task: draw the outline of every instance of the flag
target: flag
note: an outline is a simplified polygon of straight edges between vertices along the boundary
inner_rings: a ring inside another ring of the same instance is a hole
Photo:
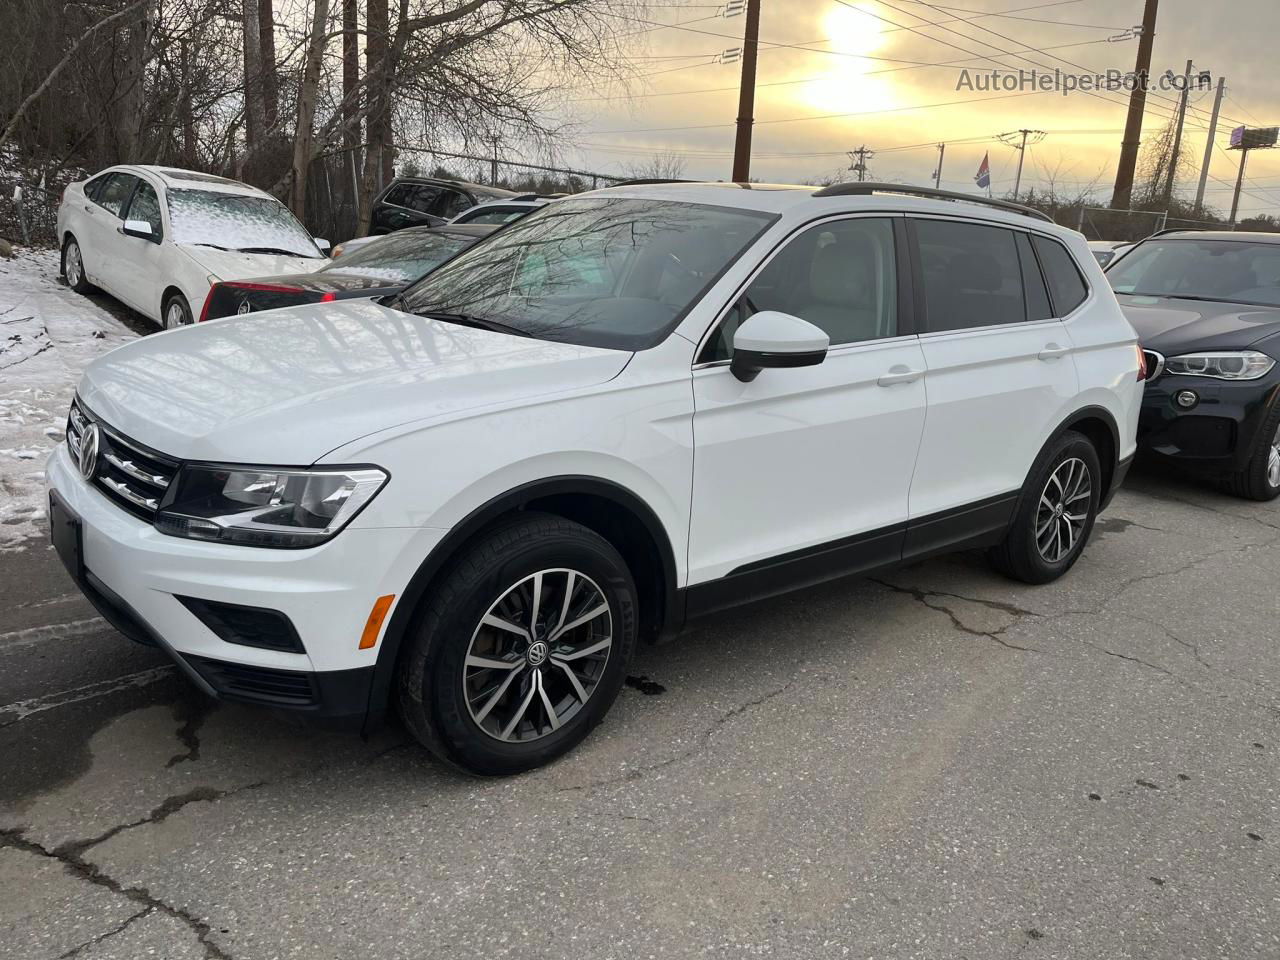
[[[985,153],[974,180],[980,188],[990,188],[991,183],[989,163],[989,153]]]

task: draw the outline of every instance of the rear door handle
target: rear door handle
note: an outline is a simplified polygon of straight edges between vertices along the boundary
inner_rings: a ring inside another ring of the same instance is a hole
[[[878,385],[884,387],[915,382],[923,375],[925,371],[910,368],[902,364],[896,364],[878,378]]]
[[[1044,347],[1038,354],[1038,359],[1045,361],[1054,360],[1062,357],[1070,352],[1070,348],[1051,342]]]

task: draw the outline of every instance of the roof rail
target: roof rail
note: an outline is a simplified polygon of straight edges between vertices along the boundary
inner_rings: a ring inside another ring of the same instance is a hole
[[[832,185],[813,192],[814,197],[870,195],[878,193],[893,193],[935,199],[974,203],[1037,218],[1053,224],[1052,218],[1038,210],[1015,202],[932,188],[900,184],[867,182],[846,182]]]
[[[1164,228],[1146,236],[1142,240],[1150,239],[1174,233],[1193,232],[1232,232],[1225,230],[1219,231],[1207,230],[1203,230],[1199,228]],[[1141,242],[1141,240],[1133,242]]]

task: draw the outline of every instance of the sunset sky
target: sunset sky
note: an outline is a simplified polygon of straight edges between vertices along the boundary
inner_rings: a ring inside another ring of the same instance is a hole
[[[975,170],[988,149],[996,194],[1012,190],[1018,152],[998,142],[996,134],[1024,127],[1046,131],[1044,141],[1027,150],[1023,189],[1055,179],[1068,194],[1097,181],[1099,195],[1109,199],[1128,101],[1127,93],[1017,94],[956,89],[960,73],[1041,66],[1076,73],[1133,70],[1138,41],[1124,33],[1142,20],[1143,0],[960,0],[959,5],[909,0],[763,0],[752,176],[763,181],[794,182],[848,171],[848,152],[863,143],[877,152],[869,165],[874,178],[930,183],[940,141],[948,141],[942,186],[972,191]],[[722,50],[740,46],[745,16],[723,17],[723,8],[704,3],[654,4],[636,23],[635,48],[644,77],[625,92],[580,90],[566,108],[578,123],[573,161],[591,169],[615,170],[672,150],[685,157],[684,177],[721,179],[729,176],[740,64],[713,62]],[[1225,149],[1232,126],[1280,124],[1280,84],[1276,71],[1276,37],[1280,35],[1280,4],[1275,0],[1163,0],[1155,40],[1153,73],[1182,72],[1190,56],[1198,69],[1226,75],[1228,88],[1217,142]],[[1252,153],[1241,213],[1280,212],[1280,150]],[[1217,149],[1211,169],[1208,203],[1228,210],[1238,155]],[[1200,164],[1213,92],[1193,92],[1184,145]],[[1175,92],[1149,97],[1145,133],[1159,131],[1175,110]],[[998,54],[998,50],[1023,52],[1028,59]],[[1183,190],[1194,195],[1194,178]],[[1006,14],[974,19],[980,13]]]

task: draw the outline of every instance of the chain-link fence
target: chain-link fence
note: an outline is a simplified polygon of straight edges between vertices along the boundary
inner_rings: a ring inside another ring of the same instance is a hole
[[[12,243],[27,245],[51,246],[56,244],[56,223],[58,207],[60,202],[60,191],[53,191],[13,178],[0,177],[0,235]]]
[[[1169,211],[1121,210],[1096,207],[1082,207],[1079,211],[1076,223],[1072,224],[1090,240],[1121,241],[1136,242],[1164,229],[1232,229],[1231,225],[1218,221],[1173,217]]]

